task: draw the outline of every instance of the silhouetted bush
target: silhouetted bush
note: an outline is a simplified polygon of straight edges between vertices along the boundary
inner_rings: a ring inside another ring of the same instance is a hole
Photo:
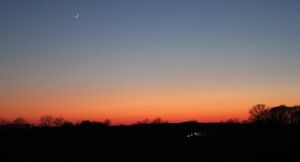
[[[108,125],[102,122],[92,121],[86,120],[84,120],[82,121],[76,125],[76,126],[84,128],[96,128],[105,126],[109,126]]]
[[[109,119],[105,119],[103,123],[103,124],[107,126],[111,125],[111,120]]]
[[[149,122],[151,121],[147,118],[142,121],[138,121],[133,125],[143,125],[151,123]]]
[[[66,121],[66,119],[61,127],[73,127],[75,125],[70,121]]]
[[[237,119],[235,118],[231,118],[227,120],[226,123],[233,124],[237,124],[241,122]]]
[[[13,121],[11,125],[14,127],[24,128],[32,126],[31,125],[31,124],[27,122],[24,118],[20,117],[17,118]]]
[[[153,119],[154,120],[150,123],[153,124],[161,124],[162,123],[162,119],[160,118],[157,118]]]

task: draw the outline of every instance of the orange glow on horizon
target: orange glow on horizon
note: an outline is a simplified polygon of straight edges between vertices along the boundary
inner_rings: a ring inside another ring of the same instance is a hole
[[[20,90],[18,94],[11,94],[1,95],[2,100],[0,103],[1,117],[11,120],[20,116],[34,123],[38,122],[40,116],[46,115],[61,116],[70,121],[89,120],[103,121],[105,119],[110,119],[113,124],[130,124],[147,119],[151,120],[158,117],[169,122],[180,122],[192,120],[196,120],[200,122],[214,122],[225,121],[230,118],[236,118],[240,120],[244,120],[248,118],[248,110],[254,105],[260,103],[264,103],[270,106],[283,104],[292,105],[297,105],[297,94],[272,93],[265,90],[244,88],[236,86],[235,90],[228,88],[184,88],[186,89],[159,87],[154,88],[148,87],[138,87],[134,89],[123,88],[100,92],[88,90],[52,89],[47,89],[46,93],[42,91],[33,90],[29,92]]]

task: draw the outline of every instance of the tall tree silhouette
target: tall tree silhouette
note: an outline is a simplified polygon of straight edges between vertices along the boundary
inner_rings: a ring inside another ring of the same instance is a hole
[[[44,115],[46,116],[42,116],[40,119],[40,126],[45,127],[50,127],[54,125],[54,118],[50,115]]]
[[[56,117],[55,119],[54,117],[53,124],[54,126],[59,127],[63,125],[64,125],[65,121],[63,117]]]
[[[268,114],[269,108],[264,104],[258,104],[254,106],[249,110],[250,117],[249,115],[249,120],[254,123],[263,123],[267,121],[269,117],[268,118],[269,112]]]

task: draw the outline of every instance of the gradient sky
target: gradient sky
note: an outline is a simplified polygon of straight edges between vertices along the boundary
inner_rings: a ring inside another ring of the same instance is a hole
[[[64,116],[66,119],[75,120],[87,119],[94,120],[112,119],[113,123],[130,123],[147,118],[152,119],[157,117],[174,122],[194,119],[207,122],[225,120],[229,118],[247,119],[249,108],[261,102],[271,106],[281,104],[294,105],[300,103],[300,1],[294,0],[179,0],[68,0],[1,0],[0,8],[0,117],[11,119],[20,116],[32,121],[37,121],[40,116],[47,114]],[[79,13],[79,18],[74,20],[75,13]]]

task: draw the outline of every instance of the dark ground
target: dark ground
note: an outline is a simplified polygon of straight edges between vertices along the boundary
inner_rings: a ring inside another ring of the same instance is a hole
[[[0,128],[0,162],[13,161],[66,162],[91,162],[114,161],[118,162],[125,161],[149,161],[153,162],[168,161],[181,161],[185,162],[189,161],[210,162],[246,162],[250,161],[279,162],[300,161],[300,145],[299,126],[268,126],[245,124],[211,124],[189,123],[182,123],[178,124],[154,124],[144,125],[122,126],[89,125],[81,126],[59,127],[52,128],[38,127],[23,128],[5,127]],[[191,137],[186,137],[193,132],[199,133]]]

